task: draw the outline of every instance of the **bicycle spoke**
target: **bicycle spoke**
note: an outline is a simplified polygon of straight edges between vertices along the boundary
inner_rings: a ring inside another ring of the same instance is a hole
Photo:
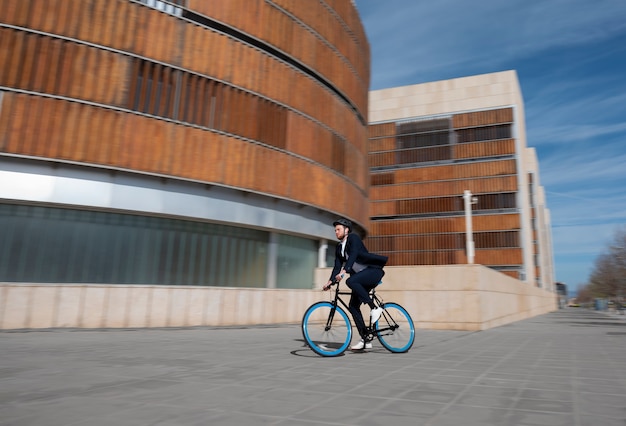
[[[351,326],[349,318],[343,309],[334,307],[330,302],[318,302],[307,309],[303,317],[302,326],[303,337],[312,350],[322,356],[336,356],[342,354],[347,348],[351,339]]]
[[[379,340],[384,347],[390,351],[396,353],[407,352],[414,343],[415,333],[413,321],[407,311],[401,306],[395,303],[384,303],[385,310],[376,325],[376,333]]]

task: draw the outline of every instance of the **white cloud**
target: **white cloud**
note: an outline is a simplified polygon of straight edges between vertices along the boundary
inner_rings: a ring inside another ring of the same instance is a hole
[[[626,121],[624,122],[605,124],[577,124],[571,115],[573,123],[565,123],[554,120],[549,122],[541,123],[537,126],[532,126],[528,132],[528,138],[532,145],[537,146],[539,145],[544,146],[554,144],[568,145],[574,142],[588,141],[602,136],[615,135],[621,133],[626,133]]]
[[[600,189],[604,185],[612,183],[621,185],[626,182],[626,152],[617,150],[612,145],[595,147],[591,142],[587,147],[580,149],[570,148],[566,145],[552,156],[540,160],[541,179],[543,186],[564,186],[573,191],[577,190],[577,186],[584,189],[596,181]]]
[[[560,0],[540,1],[516,0],[484,0],[480,2],[468,2],[464,0],[442,0],[435,2],[417,2],[413,0],[357,0],[372,48],[373,75],[372,88],[376,89],[467,75],[457,71],[482,69],[478,73],[500,70],[504,64],[515,58],[527,57],[552,48],[584,44],[607,38],[626,29],[626,2],[618,0],[600,0],[593,2],[586,0]]]
[[[593,194],[587,197],[583,196],[579,197],[575,195],[551,192],[547,192],[549,209],[551,213],[551,222],[554,228],[560,227],[565,228],[571,228],[568,232],[572,233],[583,232],[581,227],[602,224],[610,227],[620,223],[626,223],[626,197],[623,193],[618,197],[614,198],[600,194]]]

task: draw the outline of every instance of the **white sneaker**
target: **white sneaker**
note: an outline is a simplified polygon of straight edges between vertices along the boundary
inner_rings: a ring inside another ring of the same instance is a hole
[[[371,320],[372,324],[377,322],[381,316],[384,308],[378,307],[371,310]]]
[[[370,342],[365,343],[364,340],[360,340],[359,342],[351,347],[351,350],[356,350],[371,349],[372,347],[372,343]]]

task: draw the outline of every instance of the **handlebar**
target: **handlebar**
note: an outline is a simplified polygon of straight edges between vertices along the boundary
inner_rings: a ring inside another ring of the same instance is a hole
[[[331,287],[335,285],[338,285],[343,278],[344,278],[344,274],[343,273],[338,281],[335,276],[334,278],[333,278],[330,284],[323,286],[323,290],[325,291],[330,290]]]
[[[340,280],[335,280],[337,279],[333,280],[332,281],[331,283],[326,285],[323,287],[323,291],[331,290],[330,289],[331,287],[339,284],[340,282]]]

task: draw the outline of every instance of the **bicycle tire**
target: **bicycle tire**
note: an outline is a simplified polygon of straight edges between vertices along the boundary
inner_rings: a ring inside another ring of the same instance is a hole
[[[407,311],[400,305],[396,303],[383,303],[384,310],[382,315],[375,325],[376,333],[377,337],[382,345],[391,352],[396,353],[406,353],[412,346],[415,339],[415,330],[413,320]]]
[[[301,325],[303,336],[308,346],[316,353],[325,357],[332,357],[342,355],[350,344],[352,336],[352,328],[350,320],[346,312],[340,307],[335,307],[329,302],[323,301],[312,304],[305,312]],[[329,328],[327,326],[328,320],[334,308],[333,318]]]

